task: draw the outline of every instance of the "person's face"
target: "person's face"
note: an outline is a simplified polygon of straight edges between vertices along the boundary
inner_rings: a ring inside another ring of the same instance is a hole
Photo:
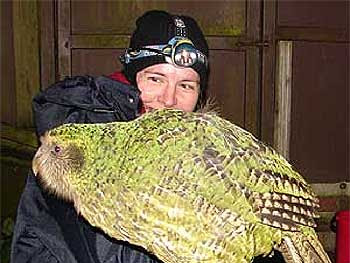
[[[194,110],[199,96],[200,88],[200,78],[198,73],[191,68],[178,68],[173,65],[166,63],[158,64],[145,68],[137,73],[136,78],[137,85],[141,93],[141,98],[146,112],[155,109],[172,108],[190,112]]]

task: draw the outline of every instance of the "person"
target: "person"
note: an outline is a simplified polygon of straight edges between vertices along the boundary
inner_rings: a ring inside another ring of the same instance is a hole
[[[136,28],[131,37],[130,45],[121,58],[124,71],[111,74],[108,78],[73,77],[54,85],[34,98],[34,112],[38,136],[47,130],[66,122],[104,122],[116,120],[123,121],[131,120],[144,113],[154,109],[173,108],[190,112],[198,109],[205,103],[209,68],[209,50],[208,45],[200,28],[194,19],[188,16],[174,15],[164,11],[154,10],[147,12],[137,19]],[[30,172],[19,204],[11,251],[11,263],[27,262],[56,263],[60,262],[113,263],[161,263],[158,259],[141,248],[124,242],[113,240],[89,224],[76,213],[73,206],[42,191],[34,176]],[[85,108],[88,101],[93,106]],[[92,101],[84,99],[94,97]],[[104,110],[96,111],[96,108]]]

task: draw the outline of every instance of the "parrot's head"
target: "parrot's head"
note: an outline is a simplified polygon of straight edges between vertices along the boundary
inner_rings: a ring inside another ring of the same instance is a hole
[[[62,132],[62,128],[58,128],[49,131],[40,137],[41,144],[34,157],[32,163],[32,168],[35,175],[39,178],[45,189],[68,201],[74,201],[74,192],[69,182],[70,178],[84,166],[84,157],[82,148],[72,137]]]

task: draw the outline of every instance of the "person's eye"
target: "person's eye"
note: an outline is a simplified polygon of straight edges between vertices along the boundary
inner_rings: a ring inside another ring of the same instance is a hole
[[[193,84],[191,84],[183,83],[182,85],[181,83],[181,88],[185,90],[192,91],[196,91],[197,89],[197,85]]]
[[[158,84],[162,83],[162,79],[161,79],[158,77],[153,76],[149,76],[148,75],[147,80],[155,83],[160,83]]]

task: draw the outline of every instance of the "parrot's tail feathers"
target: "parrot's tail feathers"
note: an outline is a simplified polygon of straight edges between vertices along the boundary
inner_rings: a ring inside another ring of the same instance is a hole
[[[295,234],[288,236],[283,238],[282,244],[280,245],[279,249],[283,255],[284,258],[287,263],[331,263],[329,258],[322,246],[316,235],[315,236],[311,235],[307,236],[300,234],[295,233]]]

